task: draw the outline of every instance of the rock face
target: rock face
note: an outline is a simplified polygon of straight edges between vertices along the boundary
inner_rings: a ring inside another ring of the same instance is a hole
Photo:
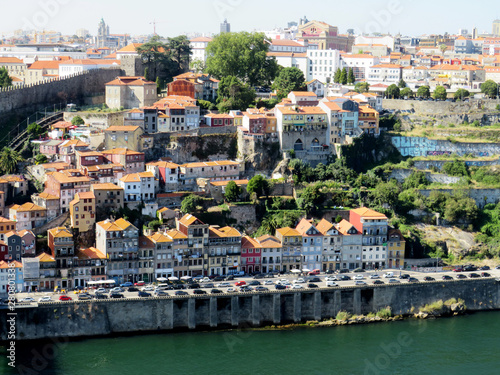
[[[288,167],[288,165],[290,161],[290,159],[283,159],[285,160],[281,160],[273,172],[273,175],[279,175],[283,176],[287,173]]]

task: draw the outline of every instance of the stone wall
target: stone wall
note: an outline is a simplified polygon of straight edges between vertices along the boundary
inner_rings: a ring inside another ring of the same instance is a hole
[[[124,126],[124,115],[127,111],[119,112],[88,112],[85,111],[81,112],[64,112],[64,121],[71,121],[74,117],[79,116],[84,120],[86,125],[99,129],[104,130],[111,126]]]
[[[392,143],[403,156],[428,156],[448,154],[448,155],[455,154],[462,156],[469,154],[479,157],[485,157],[489,156],[500,155],[500,144],[496,143],[473,143],[453,142],[445,140],[435,140],[422,137],[408,137],[394,136],[392,139]]]
[[[471,189],[466,191],[468,196],[473,199],[474,199],[478,207],[481,208],[488,204],[497,204],[500,200],[500,189]],[[453,194],[454,190],[452,189],[424,189],[419,191],[424,196],[428,197],[432,191],[440,191],[440,192]]]
[[[449,162],[453,160],[415,160],[413,163],[414,168],[421,170],[428,170],[432,167],[437,168],[435,169],[441,170],[444,164]],[[494,166],[500,165],[500,158],[493,160],[475,160],[473,159],[464,161],[467,166],[485,167]]]
[[[456,113],[473,113],[479,111],[496,111],[496,106],[500,103],[495,100],[478,100],[472,99],[468,102],[440,102],[428,101],[406,100],[401,100],[383,99],[383,108],[387,110],[402,111],[400,110],[410,111],[414,111],[415,114],[422,115],[430,115]]]
[[[459,182],[461,178],[457,177],[450,176],[443,174],[435,174],[428,172],[424,172],[427,179],[429,181],[432,183],[451,184]],[[401,183],[413,173],[413,170],[409,169],[394,169],[391,173],[390,178],[394,178]]]
[[[192,330],[256,327],[274,324],[300,323],[310,320],[318,320],[334,318],[339,311],[345,311],[355,314],[367,314],[389,306],[395,315],[412,314],[414,309],[439,300],[445,301],[452,298],[463,299],[469,311],[486,311],[500,308],[500,283],[491,277],[491,279],[443,281],[409,284],[351,287],[325,288],[315,290],[287,291],[271,291],[258,294],[248,293],[198,296],[116,300],[73,301],[69,302],[35,304],[16,308],[16,331],[18,340],[42,339],[60,337],[100,336],[121,333],[167,331],[175,329],[188,329]],[[8,312],[7,308],[0,310],[0,340],[6,341]]]

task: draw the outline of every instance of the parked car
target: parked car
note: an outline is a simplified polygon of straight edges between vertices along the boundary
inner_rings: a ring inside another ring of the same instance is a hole
[[[151,286],[146,286],[141,288],[141,291],[146,291],[144,292],[153,291],[155,290],[154,286],[149,285]]]
[[[453,280],[453,279],[452,277],[448,275],[445,275],[441,277],[443,278],[441,279],[446,280]]]
[[[174,290],[180,290],[185,289],[185,285],[183,284],[174,284],[172,288]]]
[[[381,277],[377,274],[373,274],[368,277],[371,279],[378,279]]]
[[[459,266],[461,267],[457,267],[453,269],[453,272],[463,272],[463,267]]]
[[[411,276],[408,274],[401,274],[399,277],[399,279],[409,279]]]
[[[71,301],[72,299],[72,298],[66,295],[62,295],[60,296],[59,297],[59,301]]]
[[[394,276],[394,272],[387,272],[384,274],[384,278],[393,278]]]
[[[111,293],[115,293],[113,292],[120,293],[121,293],[125,290],[120,287],[115,287],[111,289],[110,292]]]
[[[228,282],[223,282],[216,284],[216,287],[220,288],[225,287],[229,287],[232,285]]]
[[[100,294],[105,293],[107,292],[105,288],[99,288],[97,289],[96,289],[95,293],[102,293]]]
[[[244,280],[242,280],[237,282],[236,281],[235,286],[243,286],[247,284]]]
[[[212,283],[207,283],[205,284],[204,284],[200,287],[205,288],[214,288],[214,284]]]
[[[365,272],[365,270],[361,268],[357,268],[352,272],[359,273]]]
[[[174,294],[177,296],[184,296],[189,294],[185,291],[181,290],[176,290]]]
[[[133,286],[131,287],[130,287],[126,290],[129,292],[138,292],[139,290],[139,288]]]
[[[294,284],[292,287],[292,289],[303,289],[303,286],[300,284]]]
[[[308,275],[310,276],[314,276],[319,275],[321,271],[319,270],[321,269],[314,269],[314,270],[309,272]]]
[[[355,280],[363,280],[364,278],[364,276],[360,275],[356,275],[352,278]]]
[[[419,281],[417,278],[413,277],[409,277],[407,280],[408,282],[412,283],[416,282],[420,282]]]
[[[155,290],[154,295],[158,297],[167,296],[168,296],[168,293],[164,292],[166,291],[160,290]]]
[[[139,297],[151,297],[152,295],[150,293],[143,291],[139,291],[138,294]]]
[[[338,272],[341,274],[345,273],[349,273],[351,271],[348,269],[340,269]]]
[[[392,279],[394,278],[388,280],[389,285],[390,284],[395,283],[399,283],[401,282],[397,279]]]
[[[264,285],[274,285],[274,282],[271,280],[266,280],[264,283]]]
[[[424,281],[435,281],[435,278],[434,277],[426,276],[425,278],[424,276]]]
[[[309,283],[307,286],[309,287],[307,288],[318,288],[318,285],[313,283]]]
[[[239,292],[252,292],[253,290],[253,288],[249,286],[245,285],[241,287],[240,288]]]
[[[250,286],[257,286],[262,285],[260,281],[254,280],[251,281],[247,284]]]
[[[51,302],[52,300],[53,299],[49,296],[42,296],[44,297],[40,297],[38,300],[38,302]]]
[[[467,277],[466,275],[462,274],[458,274],[456,277],[456,279],[466,279]]]
[[[259,274],[255,274],[253,277],[253,279],[263,279],[264,277],[264,275],[260,273]]]
[[[266,287],[262,286],[257,286],[255,289],[256,292],[264,292],[270,290]]]
[[[488,266],[484,266],[479,269],[483,271],[490,270],[490,267]]]
[[[351,280],[351,277],[346,275],[341,275],[339,278],[340,281],[346,281]]]
[[[203,279],[203,276],[202,275],[199,275],[195,276],[191,279],[194,281],[199,281]]]
[[[94,295],[94,299],[106,299],[109,297],[105,294],[99,293],[97,293]]]
[[[234,287],[230,287],[226,289],[226,292],[229,293],[233,293],[237,292],[237,289]]]
[[[334,281],[327,281],[326,283],[326,287],[336,287],[339,285]]]
[[[276,284],[275,287],[276,290],[282,290],[286,289],[286,286],[281,284]]]
[[[468,276],[471,278],[477,278],[482,277],[478,274],[476,273],[472,273]]]
[[[125,287],[129,287],[133,286],[133,283],[131,282],[126,282],[121,284],[120,283],[120,287],[125,288]]]
[[[199,289],[194,289],[193,292],[193,294],[198,295],[200,295],[207,294],[205,290]]]
[[[325,273],[329,275],[329,274],[333,274],[336,272],[332,269],[328,269]]]
[[[125,298],[125,296],[121,293],[111,293],[109,296],[109,298],[119,299],[120,298]]]
[[[360,280],[356,280],[355,283],[355,285],[366,285],[368,284],[364,281]]]
[[[232,275],[230,275],[225,278],[226,281],[230,281],[234,280],[234,276]]]
[[[200,280],[202,282],[209,282],[212,280],[208,277],[205,277]]]
[[[22,298],[19,302],[24,303],[28,303],[35,302],[35,299],[32,297],[26,297]]]
[[[308,280],[306,281],[313,283],[321,282],[321,279],[318,277],[311,277],[306,279]]]
[[[385,283],[381,280],[376,280],[374,281],[373,282],[374,285],[380,285]]]
[[[337,277],[335,276],[327,276],[325,279],[325,281],[337,281]]]
[[[483,277],[491,277],[491,274],[486,272],[482,272],[481,275]]]
[[[469,272],[478,270],[476,269],[478,268],[472,265],[468,265],[464,267],[464,271]]]
[[[92,296],[90,294],[86,293],[80,293],[78,296],[78,300],[91,300],[92,298]]]
[[[145,282],[144,281],[140,281],[133,284],[136,286],[144,286],[145,284]]]
[[[213,278],[213,281],[218,282],[223,281],[224,279],[224,277],[222,276],[215,276],[217,277]]]
[[[211,289],[210,293],[213,294],[219,294],[223,293],[223,291],[219,289]]]
[[[196,283],[193,283],[188,285],[188,289],[198,289],[200,288],[200,284]]]
[[[303,278],[299,278],[295,280],[294,279],[292,283],[294,284],[298,284],[305,283],[305,280]]]
[[[498,270],[500,269],[500,265],[498,265],[494,268]]]

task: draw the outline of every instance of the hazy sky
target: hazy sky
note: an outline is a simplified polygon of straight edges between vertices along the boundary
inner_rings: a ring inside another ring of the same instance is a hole
[[[290,21],[297,21],[305,15],[310,20],[320,20],[339,27],[341,34],[351,27],[357,32],[375,31],[396,33],[400,32],[405,35],[418,35],[428,33],[457,33],[460,28],[471,30],[475,25],[480,32],[484,31],[491,32],[492,21],[500,16],[500,6],[498,0],[482,0],[476,3],[462,0],[445,1],[429,0],[410,1],[406,0],[372,0],[330,1],[268,0],[191,0],[179,1],[165,0],[161,1],[151,0],[138,1],[126,0],[3,0],[4,9],[9,16],[3,17],[0,26],[0,32],[10,32],[20,28],[29,29],[35,27],[40,30],[57,30],[65,34],[74,34],[77,29],[82,28],[88,29],[92,35],[96,34],[99,20],[102,16],[110,27],[110,33],[148,34],[153,32],[153,27],[150,22],[157,20],[157,33],[163,36],[174,36],[185,32],[214,33],[219,32],[219,25],[226,17],[231,24],[232,31],[263,29],[271,29],[277,26],[283,27]]]

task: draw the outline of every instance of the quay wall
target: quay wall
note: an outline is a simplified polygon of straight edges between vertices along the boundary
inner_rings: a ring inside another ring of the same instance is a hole
[[[394,315],[412,313],[421,306],[440,300],[446,301],[451,298],[463,298],[468,311],[475,311],[500,309],[500,281],[490,278],[483,279],[430,282],[426,283],[309,289],[289,291],[272,291],[261,293],[248,293],[157,298],[63,302],[59,303],[42,303],[37,306],[17,306],[16,311],[16,332],[18,340],[42,339],[64,337],[100,336],[139,332],[162,332],[176,329],[199,330],[256,327],[334,318],[340,310],[356,314],[366,314],[390,306]],[[0,340],[6,341],[8,310],[3,308],[0,312]]]

